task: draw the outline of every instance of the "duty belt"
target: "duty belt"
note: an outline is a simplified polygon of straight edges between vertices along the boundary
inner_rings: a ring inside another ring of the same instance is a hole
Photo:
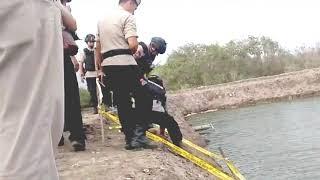
[[[104,59],[115,56],[120,55],[132,55],[132,53],[130,49],[113,49],[115,50],[111,50],[106,52],[102,54],[102,58]]]

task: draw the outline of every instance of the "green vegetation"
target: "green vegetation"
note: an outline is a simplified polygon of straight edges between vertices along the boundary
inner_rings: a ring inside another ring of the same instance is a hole
[[[90,98],[90,94],[89,93],[86,89],[81,88],[79,89],[80,95],[80,104],[82,108],[87,107],[89,107]]]
[[[320,65],[320,48],[300,48],[293,53],[281,48],[277,42],[267,37],[259,37],[249,36],[248,38],[240,41],[231,41],[225,45],[211,44],[213,45],[193,44],[188,44],[177,49],[170,55],[166,64],[157,68],[153,73],[160,75],[164,80],[166,85],[169,90],[175,90],[193,87],[210,85],[229,82],[244,79],[280,74],[282,73],[310,68],[319,67]]]

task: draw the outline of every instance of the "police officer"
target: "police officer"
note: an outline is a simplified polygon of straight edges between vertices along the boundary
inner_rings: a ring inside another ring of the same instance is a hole
[[[119,8],[113,12],[109,12],[102,20],[98,22],[97,45],[97,52],[102,53],[97,56],[97,60],[102,67],[105,74],[105,77],[113,92],[117,103],[118,113],[123,132],[125,135],[126,144],[125,149],[149,148],[153,148],[155,147],[150,145],[145,133],[146,119],[143,114],[145,108],[142,100],[144,97],[145,91],[144,93],[140,81],[140,76],[139,69],[133,55],[136,51],[138,47],[137,35],[135,18],[133,15],[141,1],[139,0],[119,0]],[[134,102],[135,110],[133,110],[131,100],[132,93],[134,94],[135,104]]]
[[[93,106],[94,110],[94,114],[98,113],[97,105],[98,107],[97,91],[96,87],[97,89],[96,81],[97,75],[95,59],[94,50],[95,41],[95,37],[93,34],[89,34],[85,37],[85,41],[87,45],[87,47],[83,49],[83,53],[82,51],[79,58],[79,65],[80,63],[79,70],[81,78],[85,78],[87,83],[87,88],[90,94],[90,105]]]
[[[182,136],[178,123],[174,119],[168,112],[166,108],[166,100],[165,89],[163,85],[163,81],[158,76],[154,75],[147,76],[154,68],[153,64],[152,64],[158,54],[164,54],[166,51],[167,43],[163,38],[159,37],[153,37],[148,46],[143,42],[139,42],[139,46],[137,51],[134,56],[140,68],[142,76],[147,75],[146,83],[144,87],[146,88],[147,92],[144,99],[145,103],[149,105],[145,111],[145,116],[148,117],[149,123],[154,123],[160,125],[160,132],[163,136],[166,128],[173,143],[178,146],[181,146]]]
[[[68,50],[64,49],[64,75],[65,109],[65,131],[69,131],[70,133],[69,139],[74,150],[75,151],[85,151],[85,141],[86,137],[83,128],[83,122],[81,113],[80,100],[78,84],[75,70],[74,69],[74,65],[71,58],[72,54]],[[59,142],[59,146],[63,145],[64,141],[63,136]],[[63,1],[66,6],[66,2],[70,2],[70,0],[66,1]]]
[[[138,49],[134,55],[134,57],[142,71],[142,73],[147,74],[151,72],[154,67],[153,64],[152,64],[158,54],[164,54],[166,50],[167,44],[165,40],[163,38],[159,37],[153,37],[150,42],[149,45],[147,45],[143,42],[139,42],[139,44]]]

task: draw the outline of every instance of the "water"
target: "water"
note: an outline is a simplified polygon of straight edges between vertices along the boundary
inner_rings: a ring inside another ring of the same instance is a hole
[[[308,99],[298,100],[290,102],[284,102],[269,104],[265,104],[256,106],[197,115],[190,117],[191,124],[196,125],[201,125],[209,123],[213,123],[215,129],[207,130],[206,138],[210,140],[209,149],[217,153],[217,147],[222,147],[226,155],[236,164],[247,179],[266,180],[278,180],[294,179],[298,180],[305,179],[320,179],[320,98],[310,98]]]

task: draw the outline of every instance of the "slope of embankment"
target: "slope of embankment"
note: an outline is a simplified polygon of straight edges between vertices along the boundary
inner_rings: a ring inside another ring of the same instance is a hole
[[[172,93],[168,96],[168,101],[169,111],[174,114],[176,119],[183,128],[184,134],[194,141],[200,143],[198,144],[203,145],[204,141],[198,134],[192,133],[193,131],[185,121],[185,116],[189,114],[205,112],[210,110],[214,111],[227,108],[235,108],[243,106],[253,105],[257,103],[271,102],[281,100],[290,100],[301,97],[315,96],[320,94],[320,68],[316,68],[314,69],[310,69],[277,75],[244,80],[229,83],[184,90],[183,90]]]
[[[83,111],[84,120],[88,130],[87,135],[88,139],[87,144],[87,151],[78,153],[70,152],[70,145],[67,144],[63,147],[59,148],[57,159],[58,168],[60,173],[61,179],[80,180],[84,180],[95,179],[93,180],[140,179],[172,180],[181,179],[213,179],[213,177],[190,162],[178,156],[174,155],[165,148],[160,145],[158,149],[133,152],[124,150],[124,142],[123,135],[115,130],[110,130],[106,127],[113,125],[106,123],[105,128],[106,142],[101,142],[100,123],[97,116],[86,110]],[[179,91],[168,95],[168,105],[169,111],[175,118],[179,124],[185,137],[201,145],[205,145],[204,139],[197,133],[192,128],[185,120],[185,115],[193,113],[198,113],[217,109],[232,108],[259,103],[285,99],[290,100],[297,97],[301,97],[317,95],[320,91],[320,69],[318,68],[279,75],[246,80],[219,85]]]

